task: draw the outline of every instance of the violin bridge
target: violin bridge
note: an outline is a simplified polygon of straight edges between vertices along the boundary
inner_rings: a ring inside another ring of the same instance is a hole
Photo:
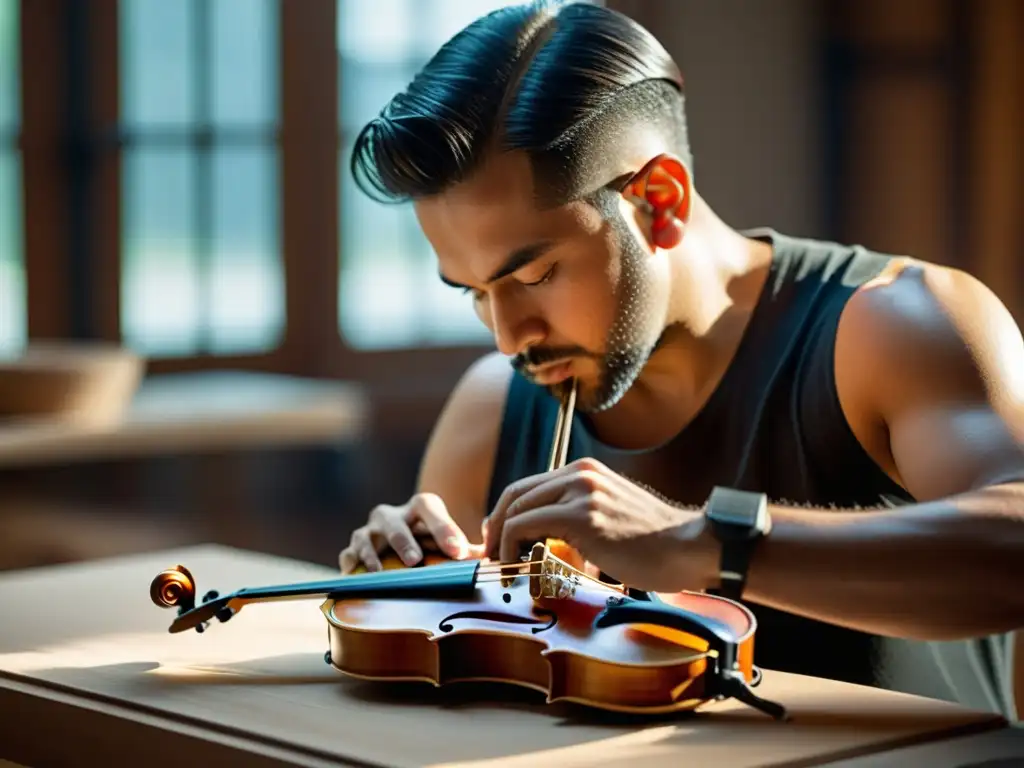
[[[552,599],[568,599],[573,597],[580,582],[578,573],[570,566],[551,554],[545,543],[536,543],[533,548],[530,557],[530,592],[533,599],[547,598]]]

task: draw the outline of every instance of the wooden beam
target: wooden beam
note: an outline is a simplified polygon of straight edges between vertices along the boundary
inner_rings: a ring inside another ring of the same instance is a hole
[[[311,375],[325,372],[340,352],[340,337],[338,329],[339,201],[338,156],[339,148],[336,13],[335,0],[306,0],[300,3],[281,2],[281,159],[282,251],[286,289],[287,325],[283,344],[291,371]]]
[[[21,89],[22,123],[21,131],[25,261],[27,302],[27,331],[30,340],[65,337],[71,325],[68,279],[66,240],[69,227],[67,197],[65,139],[67,117],[65,47],[68,6],[63,0],[36,0],[21,4]]]

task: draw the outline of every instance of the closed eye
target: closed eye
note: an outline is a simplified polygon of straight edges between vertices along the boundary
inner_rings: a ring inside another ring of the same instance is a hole
[[[522,284],[529,286],[537,286],[549,281],[552,277],[555,271],[555,265],[553,264],[541,278],[533,282],[525,282]]]
[[[539,286],[549,281],[554,276],[556,265],[552,265],[542,277],[535,281],[531,282],[522,282],[522,285],[533,287]],[[480,300],[484,297],[484,293],[470,287],[462,287],[462,292],[467,295],[472,294],[475,300]]]

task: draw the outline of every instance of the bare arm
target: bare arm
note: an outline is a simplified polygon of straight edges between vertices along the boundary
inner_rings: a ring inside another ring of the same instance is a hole
[[[453,392],[442,412],[427,444],[418,479],[417,492],[435,494],[443,500],[449,513],[471,542],[477,544],[482,542],[481,526],[488,511],[486,507],[508,387],[513,371],[506,358],[494,352],[484,357],[469,368]]]
[[[894,511],[840,512],[773,507],[773,531],[754,555],[745,597],[761,604],[871,632],[926,639],[956,639],[1024,628],[1024,343],[1009,313],[991,292],[968,275],[936,267],[912,267],[893,280],[868,287],[852,298],[840,324],[836,355],[837,387],[852,426],[872,456],[920,502]]]

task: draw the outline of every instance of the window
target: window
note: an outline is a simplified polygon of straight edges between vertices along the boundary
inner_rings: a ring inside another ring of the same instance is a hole
[[[349,167],[353,139],[363,125],[377,113],[394,94],[405,87],[417,71],[446,40],[477,17],[509,3],[496,0],[377,0],[373,2],[338,1],[338,15],[340,160],[340,246],[339,321],[342,334],[351,347],[364,349],[490,343],[492,338],[474,313],[471,298],[439,282],[433,250],[420,230],[410,205],[397,206],[374,203],[356,188]]]
[[[0,355],[12,355],[20,352],[26,340],[26,292],[23,256],[23,228],[21,202],[21,176],[19,146],[20,116],[20,97],[19,0],[0,0]]]
[[[133,0],[120,4],[122,139],[122,245],[121,326],[123,338],[133,349],[154,357],[260,353],[276,347],[283,332],[285,314],[279,226],[278,141],[279,8],[277,0]]]

